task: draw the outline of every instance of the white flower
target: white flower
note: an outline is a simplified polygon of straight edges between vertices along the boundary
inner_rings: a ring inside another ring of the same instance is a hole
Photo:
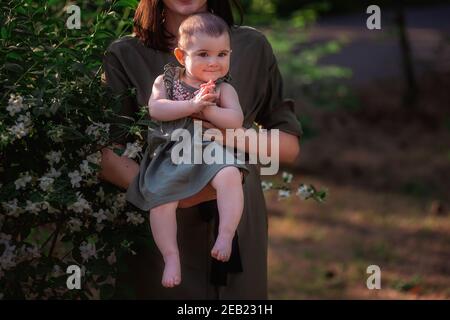
[[[73,187],[80,187],[80,183],[82,180],[82,176],[81,176],[79,171],[77,170],[74,171],[69,173],[68,174],[68,175],[70,179],[72,186]]]
[[[100,145],[106,142],[105,136],[109,134],[109,130],[110,124],[98,123],[93,123],[93,124],[87,127],[85,131],[86,133],[87,134],[93,137],[98,140],[99,140]]]
[[[52,277],[61,277],[59,276],[65,275],[65,274],[62,269],[59,265],[54,265],[52,272]]]
[[[284,198],[288,198],[290,195],[290,190],[279,190],[278,193],[278,198],[280,199]]]
[[[87,160],[83,160],[79,167],[80,167],[81,174],[82,176],[86,176],[92,173],[92,169],[90,168],[89,163]]]
[[[27,106],[23,104],[23,99],[21,96],[17,96],[13,94],[11,94],[10,97],[7,108],[6,108],[10,115],[10,116],[14,116],[17,112],[18,113],[27,108]]]
[[[101,208],[98,212],[94,212],[93,215],[97,220],[97,223],[101,223],[103,220],[107,220],[107,216],[105,215],[105,211],[102,209]]]
[[[92,176],[86,180],[84,181],[86,181],[86,185],[89,187],[94,185],[100,183],[100,182],[97,176]]]
[[[52,97],[51,103],[51,107],[50,105],[49,111],[53,114],[55,114],[57,110],[58,110],[61,105],[60,101],[59,99],[54,97],[53,99]]]
[[[92,210],[88,201],[83,198],[80,192],[77,192],[77,197],[78,197],[77,201],[70,205],[68,207],[69,210],[73,210],[74,212],[81,213],[86,210],[90,212],[92,211]]]
[[[127,156],[129,158],[134,158],[136,157],[138,153],[142,151],[142,148],[139,142],[135,142],[133,143],[127,143],[126,149],[123,154],[123,156]]]
[[[7,270],[12,268],[16,266],[17,262],[17,256],[15,252],[16,246],[12,245],[11,245],[10,241],[11,239],[11,235],[7,235],[3,233],[0,233],[0,245],[4,248],[3,252],[0,256],[0,273],[2,273],[2,270]]]
[[[127,222],[129,222],[135,225],[137,225],[142,223],[146,220],[140,215],[132,212],[127,212],[126,214],[128,218],[127,217]]]
[[[13,126],[8,128],[8,129],[16,138],[20,139],[25,136],[30,132],[30,128],[28,127],[26,127],[25,123],[21,122],[19,123],[17,123]]]
[[[52,151],[45,156],[48,160],[50,165],[56,164],[60,162],[62,154],[62,152],[60,151]]]
[[[118,212],[117,213],[117,209],[116,211],[114,207],[112,213],[109,209],[105,210],[105,214],[107,218],[107,220],[112,222],[114,221],[116,217]]]
[[[64,134],[64,132],[63,128],[59,127],[57,127],[48,131],[48,135],[51,139],[53,142],[58,143],[63,142],[62,138]]]
[[[107,262],[111,265],[112,265],[116,263],[116,257],[114,249],[109,256],[107,258]]]
[[[89,260],[92,257],[96,257],[97,259],[97,252],[95,246],[95,244],[83,242],[79,247],[81,256],[84,262],[85,261]]]
[[[52,187],[54,180],[53,178],[46,176],[44,176],[39,179],[40,183],[39,185],[42,190],[45,191],[49,191]]]
[[[77,155],[80,157],[84,157],[86,152],[82,148],[78,150],[76,150]]]
[[[91,154],[86,157],[87,161],[88,161],[95,164],[99,165],[101,161],[102,157],[101,152],[99,151],[96,152]]]
[[[59,178],[57,177],[61,176],[61,171],[57,170],[53,167],[51,167],[49,173],[48,171],[45,175],[46,177],[55,178]]]
[[[115,200],[114,205],[115,207],[120,209],[125,207],[126,203],[126,194],[124,193],[118,193],[116,197],[116,202]]]
[[[308,198],[313,194],[313,190],[309,187],[307,185],[301,184],[298,189],[296,194],[303,200],[307,199]]]
[[[60,212],[60,210],[52,207],[47,201],[44,201],[40,203],[41,209],[44,210],[48,210],[49,213],[56,213]]]
[[[24,114],[19,115],[19,118],[18,116],[17,121],[18,123],[23,122],[26,127],[30,127],[32,124],[30,112],[27,112],[24,116]]]
[[[97,197],[99,198],[100,202],[104,202],[105,198],[105,194],[103,189],[104,188],[100,187],[98,192],[96,194]]]
[[[25,211],[20,207],[17,204],[18,201],[15,197],[14,199],[8,202],[4,202],[2,203],[2,207],[6,210],[7,214],[8,215],[12,216],[17,217],[22,213]]]
[[[287,172],[283,172],[282,175],[282,179],[283,179],[285,183],[291,183],[292,179],[293,179],[293,175],[292,174]]]
[[[28,172],[23,173],[25,174],[21,174],[21,176],[19,179],[15,180],[15,184],[16,190],[18,190],[22,188],[25,188],[27,183],[31,182],[32,178],[29,174]]]
[[[70,218],[69,222],[68,223],[69,228],[71,231],[72,232],[77,231],[78,233],[81,229],[82,223],[78,218]]]
[[[30,212],[36,215],[41,211],[41,204],[38,202],[33,202],[29,200],[27,200],[26,203],[25,211],[28,212]]]
[[[272,182],[262,181],[261,183],[262,189],[263,191],[267,191],[271,189],[273,185]]]

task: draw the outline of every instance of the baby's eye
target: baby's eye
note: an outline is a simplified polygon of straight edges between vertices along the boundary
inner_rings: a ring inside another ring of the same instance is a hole
[[[221,53],[219,53],[219,57],[224,57],[228,55],[227,53],[223,52]]]
[[[202,57],[206,57],[209,55],[205,52],[201,52],[200,54],[199,52],[199,56]]]

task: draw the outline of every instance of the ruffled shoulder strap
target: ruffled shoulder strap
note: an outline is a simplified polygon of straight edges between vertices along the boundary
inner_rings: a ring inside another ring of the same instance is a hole
[[[230,73],[227,73],[224,77],[217,79],[215,83],[216,83],[216,85],[221,83],[224,82],[230,83],[232,79]]]
[[[165,89],[166,89],[166,93],[169,99],[173,100],[173,84],[176,79],[178,79],[179,75],[179,68],[176,64],[169,63],[164,66],[164,73],[163,78]]]

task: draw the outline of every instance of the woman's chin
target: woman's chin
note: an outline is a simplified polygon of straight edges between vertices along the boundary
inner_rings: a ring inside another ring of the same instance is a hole
[[[174,11],[180,15],[185,16],[189,16],[196,13],[203,12],[207,11],[207,7],[206,2],[202,3],[198,1],[177,1],[176,4],[176,9]]]

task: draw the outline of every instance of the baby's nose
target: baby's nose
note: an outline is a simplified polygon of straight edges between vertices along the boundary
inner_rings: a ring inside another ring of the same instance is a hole
[[[209,65],[216,65],[218,62],[216,58],[214,57],[210,57],[209,61],[208,62]]]

